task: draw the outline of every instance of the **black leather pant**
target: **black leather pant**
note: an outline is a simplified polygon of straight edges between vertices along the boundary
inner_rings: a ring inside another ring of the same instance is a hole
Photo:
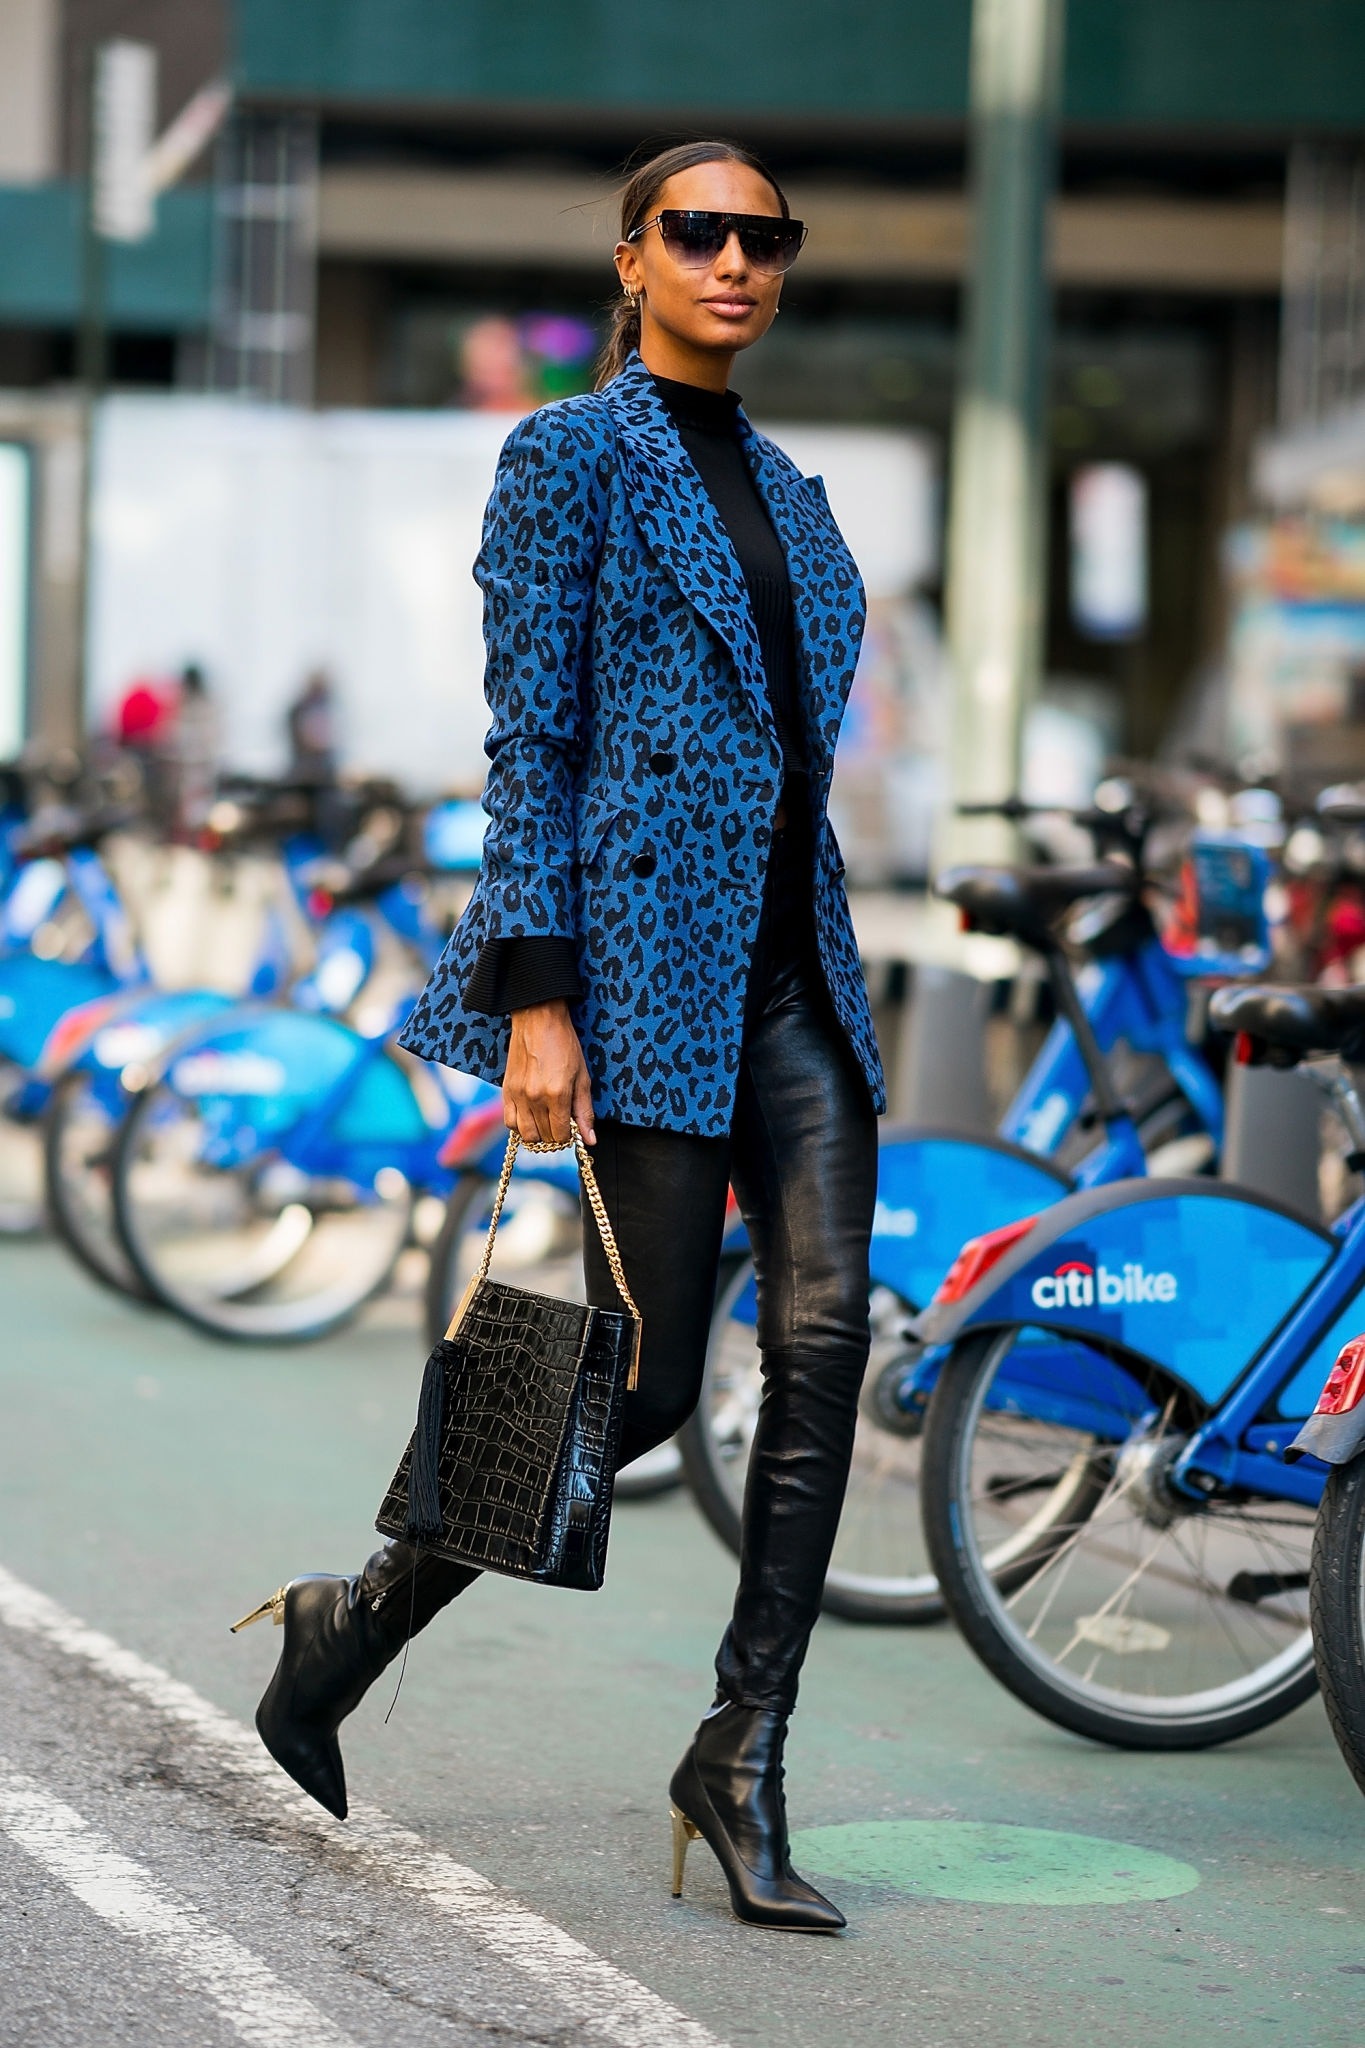
[[[789,1713],[821,1595],[846,1487],[860,1389],[868,1353],[868,1251],[876,1189],[876,1125],[868,1091],[833,1012],[815,951],[809,841],[803,833],[777,833],[748,990],[742,1062],[731,1137],[700,1137],[598,1120],[594,1165],[643,1323],[639,1386],[627,1399],[622,1464],[669,1439],[693,1411],[701,1389],[729,1185],[733,1185],[749,1234],[756,1269],[763,1392],[744,1499],[739,1591],[716,1661],[720,1694],[737,1704]],[[412,1585],[413,1552],[391,1543],[366,1566],[362,1593],[382,1591],[394,1617],[409,1607],[414,1633],[478,1574],[425,1556]],[[588,1299],[603,1307],[619,1301],[591,1222],[584,1231]]]

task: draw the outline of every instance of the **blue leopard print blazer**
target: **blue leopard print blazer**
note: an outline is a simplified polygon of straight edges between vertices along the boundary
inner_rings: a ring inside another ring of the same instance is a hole
[[[490,771],[483,803],[490,818],[475,893],[399,1039],[413,1053],[498,1082],[504,1070],[510,1020],[467,1009],[461,994],[486,939],[533,935],[574,938],[583,992],[575,1017],[599,1113],[631,1124],[713,1136],[729,1133],[740,1063],[744,994],[782,777],[782,758],[746,588],[730,540],[638,355],[603,392],[546,405],[512,431],[501,456],[474,574],[484,593]],[[834,1006],[879,1111],[885,1107],[882,1074],[843,882],[843,864],[826,813],[834,750],[865,621],[862,585],[818,478],[807,478],[739,413],[745,454],[787,557],[792,586],[815,831],[815,911],[819,950]]]

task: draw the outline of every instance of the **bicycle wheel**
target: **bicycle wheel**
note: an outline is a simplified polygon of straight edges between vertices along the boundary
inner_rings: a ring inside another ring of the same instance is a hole
[[[44,1134],[45,1182],[49,1214],[58,1236],[88,1273],[102,1284],[138,1300],[150,1301],[154,1298],[137,1273],[120,1242],[114,1210],[113,1171],[119,1124],[91,1074],[76,1069],[64,1075],[54,1090],[46,1114]]]
[[[46,1219],[42,1187],[42,1157],[41,1140],[33,1120],[25,1114],[10,1114],[11,1109],[23,1099],[27,1077],[19,1067],[0,1056],[0,1238],[29,1236],[42,1232]]]
[[[1084,1346],[1017,1327],[967,1336],[954,1347],[931,1399],[925,1433],[924,1500],[927,1544],[951,1615],[983,1664],[1024,1703],[1061,1726],[1120,1747],[1190,1750],[1244,1735],[1277,1719],[1311,1696],[1316,1684],[1308,1619],[1308,1572],[1314,1517],[1311,1508],[1255,1496],[1190,1500],[1168,1482],[1192,1423],[1179,1390],[1152,1377],[1148,1383]]]
[[[120,1242],[138,1276],[154,1296],[206,1333],[246,1341],[299,1341],[321,1336],[343,1324],[385,1285],[410,1233],[414,1197],[409,1181],[392,1166],[379,1169],[367,1187],[339,1175],[311,1176],[293,1167],[275,1151],[256,1152],[241,1165],[211,1164],[212,1111],[162,1080],[140,1095],[124,1124],[114,1158],[114,1202]]]
[[[1332,1732],[1358,1787],[1365,1793],[1365,1459],[1331,1469],[1318,1515],[1311,1564],[1311,1612],[1317,1672]]]
[[[513,1171],[490,1269],[497,1280],[578,1301],[585,1300],[581,1212],[576,1192],[530,1174]],[[428,1342],[434,1345],[444,1334],[467,1283],[477,1269],[487,1236],[494,1183],[481,1173],[462,1174],[448,1202],[443,1226],[431,1249],[426,1298]],[[682,1482],[682,1464],[676,1444],[668,1442],[619,1470],[614,1491],[619,1500],[639,1500],[672,1491]]]
[[[872,1346],[862,1394],[849,1484],[823,1600],[825,1610],[859,1622],[918,1623],[941,1619],[944,1609],[923,1539],[919,1503],[922,1415],[901,1408],[895,1392],[914,1362],[918,1347],[905,1331],[912,1309],[889,1288],[875,1287],[871,1298]],[[761,1394],[754,1273],[751,1259],[744,1254],[722,1275],[699,1405],[680,1437],[686,1474],[702,1512],[722,1541],[738,1555],[743,1494]]]

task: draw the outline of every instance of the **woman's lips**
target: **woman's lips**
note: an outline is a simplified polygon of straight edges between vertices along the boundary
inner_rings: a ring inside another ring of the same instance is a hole
[[[702,303],[724,318],[741,319],[754,310],[758,301],[737,297],[717,297],[704,300]]]

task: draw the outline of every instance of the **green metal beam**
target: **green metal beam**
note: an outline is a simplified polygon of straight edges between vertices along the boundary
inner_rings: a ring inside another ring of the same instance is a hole
[[[523,0],[515,7],[472,0],[301,0],[236,0],[236,81],[248,92],[376,101],[396,99],[695,109],[738,115],[765,110],[815,110],[827,104],[890,117],[901,113],[908,92],[916,114],[949,118],[961,110],[966,78],[969,10],[963,6],[892,5],[883,0],[846,10],[822,0],[790,0],[780,12],[751,0],[693,0],[641,6],[637,0]]]
[[[524,105],[676,112],[686,118],[805,115],[831,119],[960,120],[966,117],[970,7],[960,0],[863,0],[852,9],[830,0],[790,0],[776,13],[768,0],[538,0],[327,0],[234,0],[237,83],[248,93],[337,101]],[[1365,128],[1365,7],[1360,0],[1072,0],[1062,91],[1063,119],[1105,128],[1180,126],[1225,129]]]
[[[156,231],[143,244],[108,244],[105,254],[110,326],[124,331],[173,332],[202,328],[208,322],[211,290],[212,193],[205,185],[174,190],[158,199]],[[38,186],[0,187],[0,324],[23,326],[70,326],[78,319],[81,301],[82,189],[74,183],[52,183]]]

